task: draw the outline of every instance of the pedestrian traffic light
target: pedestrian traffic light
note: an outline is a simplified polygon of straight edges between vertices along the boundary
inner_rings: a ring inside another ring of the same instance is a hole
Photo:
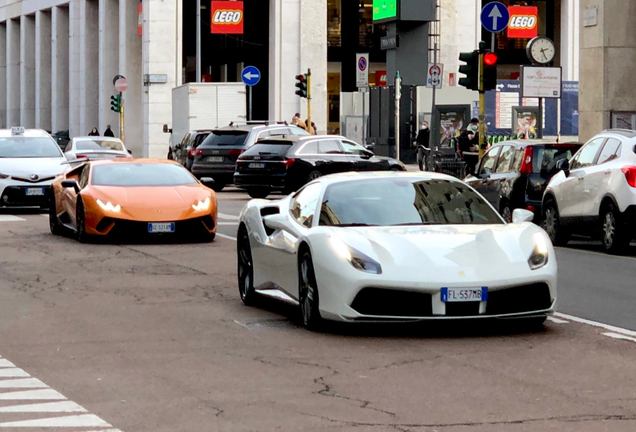
[[[295,78],[297,82],[296,82],[295,86],[298,90],[294,93],[297,95],[303,98],[307,98],[308,96],[308,79],[307,74],[300,74],[302,75],[297,75]]]
[[[484,75],[484,91],[492,90],[496,90],[497,80],[497,66],[498,58],[496,54],[492,52],[486,52],[484,55],[484,67],[483,71]]]
[[[119,95],[114,95],[112,96],[111,97],[111,110],[118,113],[121,112],[121,96]]]
[[[460,53],[459,60],[467,64],[459,66],[459,73],[467,76],[460,78],[458,82],[460,86],[462,86],[470,90],[479,91],[479,68],[480,56],[479,51],[476,50],[469,53]]]

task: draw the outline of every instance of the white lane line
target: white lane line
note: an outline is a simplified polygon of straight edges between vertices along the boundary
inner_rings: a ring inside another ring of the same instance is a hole
[[[616,339],[629,341],[636,342],[636,338],[623,335],[624,334],[614,333],[603,333],[603,335]]]
[[[60,417],[39,419],[35,420],[28,420],[8,422],[0,423],[0,427],[28,427],[32,428],[39,427],[113,427],[111,425],[95,415],[91,414],[84,415],[66,416]]]
[[[48,388],[41,390],[32,390],[26,391],[10,392],[0,393],[0,400],[66,400],[66,397],[61,394],[53,389]]]
[[[554,316],[549,316],[547,319],[552,322],[559,324],[567,324],[570,322],[568,321],[553,317]]]
[[[5,359],[0,358],[0,367],[15,367],[15,365],[9,361]]]
[[[237,216],[221,213],[219,211],[218,216],[220,219],[233,220],[237,221],[239,220],[239,216]]]
[[[74,402],[70,401],[62,401],[60,402],[52,402],[32,404],[0,407],[0,412],[9,412],[13,413],[24,412],[42,412],[46,413],[61,412],[87,412],[86,409]]]
[[[224,234],[218,233],[216,233],[216,236],[227,239],[234,241],[238,240],[234,237],[229,236]]]
[[[11,222],[22,221],[26,221],[26,219],[12,215],[0,215],[0,222]]]
[[[581,318],[565,314],[559,313],[554,314],[560,318],[584,324],[611,331],[617,333],[633,337],[636,337],[636,331],[625,329],[618,327]]]
[[[0,380],[0,388],[8,389],[9,388],[47,388],[48,386],[38,379],[34,378],[26,378],[22,379],[18,379]]]
[[[217,225],[222,226],[234,226],[238,225],[238,222],[218,222]]]
[[[30,377],[30,375],[25,371],[19,368],[10,368],[0,369],[0,377],[5,378],[9,378],[9,377],[13,378],[24,377]]]

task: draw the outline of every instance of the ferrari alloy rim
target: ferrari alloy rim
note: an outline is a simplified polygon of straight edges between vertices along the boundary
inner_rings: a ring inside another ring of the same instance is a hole
[[[315,288],[312,286],[310,274],[309,264],[307,259],[304,259],[301,264],[302,295],[301,302],[302,312],[304,325],[307,326],[311,322],[312,316],[312,305],[314,297]]]
[[[241,242],[241,246],[239,252],[239,275],[240,279],[241,295],[242,299],[245,299],[248,294],[251,284],[251,261],[248,254],[245,243],[247,238],[242,237]]]
[[[504,220],[508,223],[511,223],[512,221],[512,215],[511,210],[510,208],[506,206],[502,211],[502,216]]]
[[[609,249],[613,246],[616,230],[616,221],[614,216],[612,212],[608,211],[605,216],[604,220],[603,229],[604,237],[603,235],[605,247]]]

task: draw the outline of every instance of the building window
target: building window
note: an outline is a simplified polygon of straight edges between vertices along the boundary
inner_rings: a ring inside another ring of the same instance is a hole
[[[636,129],[636,113],[632,112],[611,112],[611,128],[624,129],[628,129],[632,130]]]

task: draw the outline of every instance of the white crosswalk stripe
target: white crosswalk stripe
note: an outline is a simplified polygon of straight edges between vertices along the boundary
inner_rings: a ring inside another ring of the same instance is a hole
[[[0,222],[11,222],[22,221],[26,221],[26,219],[17,216],[11,215],[0,215]]]

